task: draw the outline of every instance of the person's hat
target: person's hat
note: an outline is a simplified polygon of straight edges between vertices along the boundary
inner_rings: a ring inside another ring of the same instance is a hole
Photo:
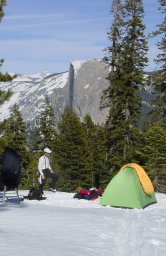
[[[43,152],[47,153],[51,153],[52,152],[49,148],[45,148]]]

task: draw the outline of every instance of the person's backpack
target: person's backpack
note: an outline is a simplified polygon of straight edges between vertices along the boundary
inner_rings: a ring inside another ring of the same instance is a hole
[[[25,199],[32,200],[44,200],[47,198],[43,196],[44,192],[40,189],[34,188],[35,187],[31,188],[28,194],[28,196],[24,196]]]
[[[90,200],[94,200],[98,198],[98,197],[102,195],[102,189],[100,188],[98,189],[94,188],[89,189],[91,190],[82,189],[81,188],[79,192],[75,194],[73,198],[82,199]]]

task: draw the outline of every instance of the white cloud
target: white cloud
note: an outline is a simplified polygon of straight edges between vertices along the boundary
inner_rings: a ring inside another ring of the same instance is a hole
[[[19,30],[24,29],[22,30],[29,28],[34,28],[32,29],[39,27],[44,28],[42,27],[51,26],[56,26],[68,24],[72,24],[85,23],[101,21],[104,21],[111,20],[106,17],[99,17],[101,18],[84,19],[83,19],[63,20],[58,20],[60,19],[50,22],[39,22],[31,23],[32,21],[29,22],[29,24],[11,24],[5,25],[1,27],[1,30]]]
[[[40,14],[26,15],[13,15],[5,16],[5,18],[3,19],[8,20],[15,20],[20,19],[18,20],[23,19],[21,20],[25,19],[29,19],[27,20],[31,19],[46,18],[53,18],[51,17],[56,18],[64,17],[66,15],[57,13],[55,14],[42,14],[38,15]]]

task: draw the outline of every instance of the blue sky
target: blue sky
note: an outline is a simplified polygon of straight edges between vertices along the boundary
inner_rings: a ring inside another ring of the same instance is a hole
[[[47,71],[51,73],[61,72],[68,70],[70,61],[75,60],[81,60],[104,57],[105,53],[103,50],[110,44],[107,38],[107,31],[111,25],[111,16],[110,11],[112,0],[8,0],[8,4],[5,10],[5,16],[0,24],[0,58],[3,58],[5,61],[1,69],[2,72],[20,73],[27,74],[32,74],[43,71]],[[158,0],[144,0],[145,15],[144,22],[147,27],[146,33],[153,31],[156,25],[161,22],[164,18],[158,10],[159,5]],[[158,51],[156,45],[156,39],[150,39],[149,44],[150,49],[148,56],[150,61],[147,70],[154,70],[156,67],[153,61]]]

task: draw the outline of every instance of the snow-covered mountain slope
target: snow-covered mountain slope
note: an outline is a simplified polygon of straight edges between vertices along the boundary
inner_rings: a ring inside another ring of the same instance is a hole
[[[10,113],[12,106],[16,103],[18,104],[24,118],[28,122],[34,122],[39,113],[41,109],[45,96],[51,96],[54,90],[62,89],[63,87],[67,85],[68,76],[68,72],[57,74],[48,74],[47,72],[43,72],[34,75],[28,76],[19,75],[13,81],[0,83],[0,90],[6,90],[10,89],[13,93],[13,94],[10,100],[1,106],[0,113],[0,121],[8,117]]]
[[[58,121],[66,105],[71,105],[81,119],[83,119],[86,114],[90,115],[95,123],[101,124],[105,123],[108,112],[108,109],[100,110],[100,102],[103,90],[108,87],[108,82],[107,78],[109,71],[104,62],[99,59],[92,59],[94,60],[72,61],[69,66],[69,72],[49,74],[48,72],[44,72],[33,75],[19,75],[11,82],[0,83],[0,90],[6,90],[10,89],[13,91],[13,95],[9,101],[3,104],[0,108],[0,122],[9,116],[12,106],[16,103],[18,104],[24,119],[31,130],[36,123],[39,113],[42,109],[43,100],[47,94],[54,110],[56,121]],[[148,107],[147,102],[151,96],[149,92],[146,90],[140,92],[144,100],[144,113]]]
[[[74,61],[70,63],[69,71],[58,74],[49,74],[46,72],[26,76],[22,75],[18,75],[12,82],[0,82],[0,90],[7,90],[9,89],[13,91],[13,95],[8,102],[4,103],[0,110],[0,120],[3,120],[9,116],[12,106],[16,103],[18,104],[23,116],[24,120],[28,123],[34,124],[42,107],[43,101],[46,95],[50,98],[57,120],[58,120],[65,106],[71,102],[71,94],[72,96],[72,105],[79,116],[83,118],[87,113],[91,115],[95,122],[104,123],[106,114],[103,117],[103,112],[99,110],[100,98],[103,90],[106,86],[107,82],[105,78],[108,72],[103,62],[95,58],[94,60]],[[73,71],[71,73],[71,66]]]

